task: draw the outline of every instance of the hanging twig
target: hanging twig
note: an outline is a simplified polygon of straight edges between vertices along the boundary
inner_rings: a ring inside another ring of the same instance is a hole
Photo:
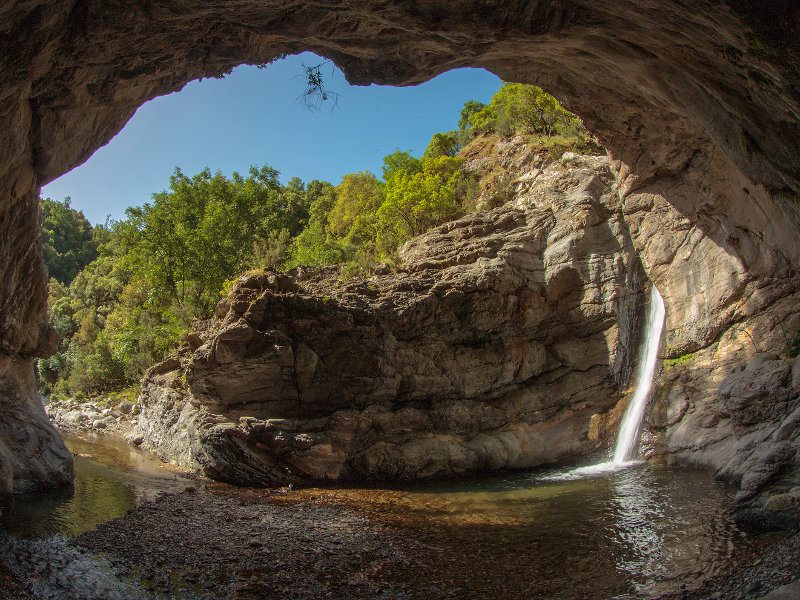
[[[341,94],[326,88],[324,84],[324,78],[321,72],[321,68],[330,63],[333,73],[333,64],[330,60],[326,60],[314,66],[303,65],[304,72],[307,86],[305,92],[298,97],[298,101],[302,101],[308,110],[316,110],[322,103],[331,102],[331,110],[335,109]]]

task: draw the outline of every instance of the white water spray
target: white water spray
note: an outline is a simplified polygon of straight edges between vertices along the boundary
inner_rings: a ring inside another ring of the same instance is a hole
[[[654,285],[651,289],[649,308],[645,324],[645,333],[635,383],[635,392],[624,414],[618,435],[612,463],[619,465],[633,459],[633,454],[637,445],[647,402],[651,392],[657,359],[665,317],[665,306],[662,298]]]

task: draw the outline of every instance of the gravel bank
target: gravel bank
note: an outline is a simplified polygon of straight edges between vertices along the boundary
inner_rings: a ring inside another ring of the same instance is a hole
[[[74,543],[78,548],[107,556],[122,578],[133,580],[155,595],[183,598],[406,598],[403,588],[386,573],[406,564],[419,546],[414,541],[355,512],[309,502],[275,502],[262,492],[249,494],[243,491],[191,489],[186,492],[162,497],[76,538]]]

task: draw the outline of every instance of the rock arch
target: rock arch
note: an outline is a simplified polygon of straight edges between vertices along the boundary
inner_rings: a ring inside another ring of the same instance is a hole
[[[353,83],[416,84],[446,70],[463,66],[485,67],[506,80],[541,84],[577,113],[610,150],[619,180],[620,207],[631,224],[631,237],[651,278],[661,288],[668,306],[667,354],[682,355],[711,348],[724,353],[725,368],[745,363],[755,351],[777,349],[783,325],[796,318],[800,240],[800,10],[792,0],[776,0],[758,9],[745,0],[706,0],[691,3],[636,0],[438,1],[303,1],[119,2],[34,0],[26,3],[5,3],[0,14],[0,352],[0,493],[65,482],[70,478],[69,460],[42,414],[33,389],[32,360],[51,351],[54,337],[46,324],[46,280],[38,242],[37,201],[39,187],[81,163],[118,132],[141,104],[199,77],[218,77],[241,63],[265,63],[282,54],[310,50],[334,59]],[[733,451],[701,452],[666,426],[664,443],[685,459],[721,468]],[[712,398],[724,373],[714,370],[703,393]],[[701,385],[687,374],[684,388]],[[26,442],[18,433],[27,427],[31,434]]]

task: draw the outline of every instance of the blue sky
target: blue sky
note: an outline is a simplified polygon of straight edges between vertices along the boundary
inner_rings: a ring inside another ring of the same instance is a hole
[[[277,61],[265,69],[240,67],[223,79],[208,79],[189,83],[181,92],[157,98],[142,106],[123,130],[84,164],[43,188],[42,195],[57,199],[71,197],[73,207],[82,211],[94,223],[124,217],[124,208],[149,201],[152,194],[167,188],[169,177],[177,165],[189,176],[206,167],[228,174],[234,171],[246,172],[250,164],[268,164],[279,170],[283,182],[296,175],[306,181],[316,178],[338,183],[343,174],[367,169],[379,174],[383,157],[397,149],[421,153],[434,133],[455,128],[463,102],[472,99],[487,102],[502,83],[497,77],[481,69],[462,69],[444,74],[420,86],[402,88],[381,86],[349,87],[341,72],[329,65],[323,68],[327,87],[340,94],[335,110],[324,106],[310,112],[298,98],[305,88],[302,64],[317,65],[322,59],[308,53]]]

